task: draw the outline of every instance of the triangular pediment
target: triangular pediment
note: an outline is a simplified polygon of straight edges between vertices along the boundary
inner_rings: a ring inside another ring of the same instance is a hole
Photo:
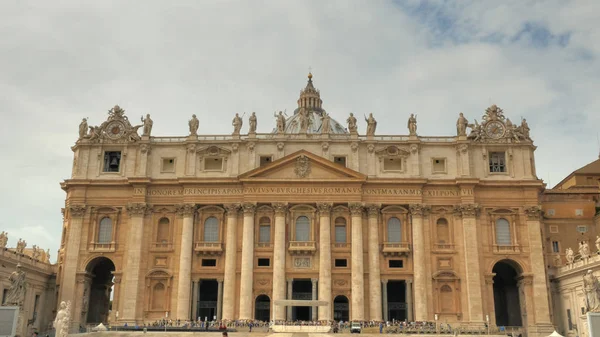
[[[275,161],[267,165],[249,171],[239,176],[239,180],[244,181],[258,181],[262,180],[281,181],[361,181],[366,181],[366,175],[335,163],[327,159],[304,150],[300,150]]]

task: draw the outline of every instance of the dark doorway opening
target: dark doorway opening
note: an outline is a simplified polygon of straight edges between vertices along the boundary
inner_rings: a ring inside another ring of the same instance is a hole
[[[497,326],[522,326],[522,322],[520,298],[516,277],[517,279],[518,273],[511,261],[503,260],[495,264],[492,271],[496,274],[493,279],[494,304],[496,323]]]
[[[333,302],[334,309],[334,313],[333,318],[336,321],[345,321],[345,322],[349,321],[349,301],[347,297],[342,295],[338,295],[340,296],[336,296]]]
[[[255,320],[263,321],[264,322],[268,322],[270,319],[270,298],[266,295],[260,295],[256,298],[255,303]]]
[[[388,314],[388,320],[404,321],[407,317],[406,292],[406,282],[402,280],[389,280],[387,283],[387,292]]]
[[[198,283],[198,301],[196,318],[198,318],[203,321],[211,321],[216,319],[217,313],[218,288],[218,284],[217,280],[200,280]]]
[[[98,324],[100,323],[107,324],[108,320],[108,316],[111,309],[111,295],[113,287],[113,273],[115,270],[115,265],[109,258],[101,257],[91,260],[86,269],[92,276],[92,280],[89,289],[84,289],[84,296],[83,301],[84,305],[89,307],[82,310],[87,310],[87,318],[86,322],[89,324]]]
[[[312,300],[312,280],[298,280],[294,279],[292,286],[292,299],[297,300]],[[294,306],[292,309],[292,320],[307,321],[311,320],[312,307],[304,306]]]

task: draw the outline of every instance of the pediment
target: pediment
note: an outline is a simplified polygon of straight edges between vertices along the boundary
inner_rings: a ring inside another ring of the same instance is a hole
[[[267,165],[251,170],[239,176],[240,181],[266,180],[281,181],[358,181],[365,181],[367,177],[363,174],[342,166],[324,158],[304,150],[300,150],[275,161]]]

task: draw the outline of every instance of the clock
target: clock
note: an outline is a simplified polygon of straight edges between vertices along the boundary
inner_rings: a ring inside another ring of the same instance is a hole
[[[489,138],[497,139],[501,138],[504,134],[505,132],[505,128],[504,124],[498,121],[492,121],[488,122],[485,128],[487,134]]]
[[[118,139],[122,137],[124,135],[125,129],[124,125],[120,122],[117,121],[113,121],[106,126],[106,135],[111,139]]]

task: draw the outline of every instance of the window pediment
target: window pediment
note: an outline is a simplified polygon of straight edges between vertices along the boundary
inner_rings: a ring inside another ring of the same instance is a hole
[[[405,208],[400,206],[396,206],[395,205],[391,206],[388,206],[383,208],[381,211],[384,214],[396,213],[407,214],[410,212]]]
[[[377,150],[375,152],[377,156],[386,157],[397,157],[404,158],[409,156],[410,154],[410,149],[402,147],[402,148],[395,145],[391,145]]]
[[[198,148],[196,151],[197,154],[204,157],[228,157],[232,152],[232,151],[223,147],[212,145],[214,146],[207,146]]]
[[[164,269],[152,269],[145,274],[146,278],[155,279],[168,279],[172,277],[172,275],[168,270]]]
[[[460,279],[455,272],[451,271],[439,271],[433,275],[433,279],[438,280],[458,280]]]

